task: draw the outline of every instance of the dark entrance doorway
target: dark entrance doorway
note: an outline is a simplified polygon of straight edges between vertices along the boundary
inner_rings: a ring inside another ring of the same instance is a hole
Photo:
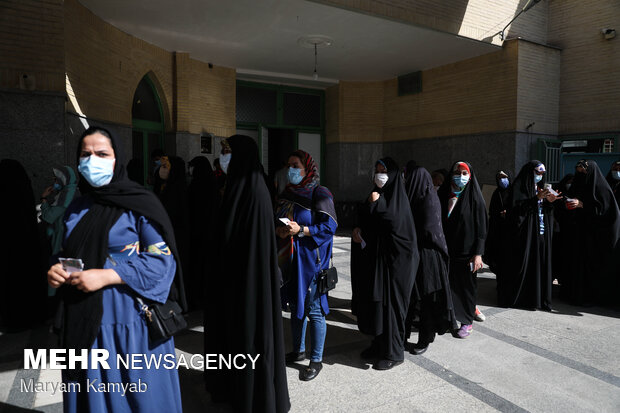
[[[287,162],[289,154],[297,149],[297,146],[295,130],[291,129],[269,128],[268,131],[269,142],[268,147],[268,168],[267,175],[273,180],[276,172]]]
[[[132,107],[132,159],[128,165],[128,173],[132,179],[145,185],[147,184],[148,177],[152,168],[150,156],[151,152],[155,149],[162,149],[164,141],[164,129],[163,114],[160,99],[152,82],[146,74],[141,80],[135,92]]]

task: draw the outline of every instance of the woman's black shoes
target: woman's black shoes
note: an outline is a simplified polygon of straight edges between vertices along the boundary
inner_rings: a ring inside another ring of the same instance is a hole
[[[388,370],[393,368],[394,367],[403,363],[403,361],[397,361],[385,359],[382,359],[373,365],[373,368],[377,370]]]
[[[286,363],[291,363],[295,362],[302,361],[305,359],[305,352],[291,352],[285,355],[285,359]]]
[[[424,353],[428,349],[429,345],[428,343],[416,343],[410,347],[410,353],[416,355],[420,355]]]
[[[301,372],[300,379],[303,381],[309,381],[317,377],[319,373],[322,369],[322,363],[320,362],[315,362],[311,361],[308,367]]]

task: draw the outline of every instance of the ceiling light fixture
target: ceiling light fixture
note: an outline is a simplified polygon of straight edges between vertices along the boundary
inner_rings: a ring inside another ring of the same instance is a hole
[[[312,77],[314,80],[318,80],[319,77],[317,69],[318,63],[318,48],[330,46],[333,42],[332,38],[322,35],[307,35],[299,38],[297,42],[301,47],[308,48],[314,48],[314,69]]]

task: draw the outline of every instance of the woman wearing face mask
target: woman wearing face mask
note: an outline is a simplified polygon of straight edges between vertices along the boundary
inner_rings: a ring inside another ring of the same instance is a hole
[[[80,175],[79,186],[82,196],[72,203],[65,216],[66,229],[62,257],[81,259],[84,264],[84,270],[67,273],[61,264],[55,264],[49,270],[47,276],[49,285],[58,289],[63,317],[58,326],[61,330],[61,346],[68,349],[106,349],[109,353],[110,369],[95,368],[63,370],[63,383],[78,382],[82,391],[71,391],[63,393],[65,411],[73,412],[92,411],[182,411],[178,374],[175,369],[128,369],[116,363],[117,355],[124,358],[132,354],[140,354],[149,357],[175,358],[174,339],[154,343],[149,341],[147,325],[136,298],[163,303],[169,298],[175,299],[184,307],[184,299],[181,275],[177,270],[178,259],[172,227],[165,211],[158,199],[149,191],[127,178],[119,146],[111,133],[103,128],[91,127],[82,134],[78,144],[79,171]],[[149,384],[146,392],[86,392],[87,380],[126,384],[142,382]]]
[[[568,192],[565,207],[575,212],[578,242],[573,239],[570,260],[570,267],[562,286],[565,295],[572,303],[587,305],[614,301],[613,293],[617,293],[620,268],[620,213],[612,191],[594,160],[580,160],[577,164],[573,184]]]
[[[409,338],[412,322],[416,312],[419,312],[419,327],[418,342],[409,350],[415,355],[423,354],[434,340],[436,334],[442,335],[447,331],[451,331],[458,328],[452,302],[452,296],[448,278],[449,255],[442,226],[440,203],[430,175],[426,169],[408,164],[405,173],[405,186],[411,209],[417,234],[417,242],[420,255],[420,262],[415,281],[408,313],[406,328],[406,337]]]
[[[534,160],[524,165],[515,180],[511,188],[509,203],[510,207],[507,215],[510,228],[510,271],[505,292],[505,305],[510,306],[528,308],[536,308],[548,311],[552,311],[551,303],[552,299],[552,266],[553,202],[562,197],[552,194],[549,189],[544,188],[545,167],[540,161]]]
[[[280,294],[281,283],[277,261],[277,253],[271,199],[264,178],[257,145],[252,138],[242,135],[235,135],[227,139],[231,156],[229,163],[225,163],[227,172],[227,181],[219,216],[217,228],[218,241],[217,258],[207,274],[204,329],[206,354],[246,354],[257,362],[253,368],[248,359],[245,369],[205,369],[206,384],[213,401],[230,403],[235,412],[287,412],[290,408],[286,372]]]
[[[504,255],[508,252],[506,247],[507,237],[506,212],[508,201],[509,193],[508,189],[510,182],[509,172],[501,171],[496,172],[496,181],[497,187],[492,195],[489,207],[489,227],[487,237],[485,244],[485,251],[483,256],[483,260],[489,267],[492,272],[496,274],[498,298],[500,303],[504,302],[503,297],[503,287],[504,275],[502,271],[502,266],[505,266],[507,257]]]
[[[620,208],[620,159],[612,164],[611,168],[606,177],[607,182],[612,190],[617,204]]]
[[[332,195],[327,188],[320,186],[317,165],[309,154],[299,149],[288,156],[288,184],[284,192],[279,196],[275,214],[277,219],[289,219],[288,226],[277,221],[276,233],[280,239],[278,247],[280,268],[288,281],[283,288],[283,300],[289,303],[291,310],[291,327],[293,346],[293,352],[286,355],[287,362],[301,361],[305,359],[305,334],[308,318],[312,346],[309,366],[301,372],[301,380],[308,381],[314,379],[322,369],[322,360],[326,331],[325,315],[329,313],[327,295],[317,292],[317,275],[321,270],[329,268],[332,254],[333,236],[337,228],[336,214]]]
[[[454,333],[455,337],[464,338],[469,336],[473,328],[472,324],[475,316],[477,289],[477,277],[476,272],[481,269],[483,265],[482,260],[487,232],[487,216],[485,204],[476,178],[470,164],[463,162],[456,162],[450,169],[450,175],[439,190],[439,194],[442,210],[443,227],[450,257],[450,264],[449,277],[456,317],[461,324],[459,330]]]
[[[375,164],[374,187],[367,200],[359,209],[359,226],[353,229],[351,267],[353,296],[352,301],[352,310],[357,317],[358,327],[361,332],[374,337],[371,346],[361,353],[362,358],[375,360],[374,368],[378,370],[388,370],[403,362],[406,331],[406,319],[419,260],[415,228],[410,206],[397,163],[390,158],[382,158]]]

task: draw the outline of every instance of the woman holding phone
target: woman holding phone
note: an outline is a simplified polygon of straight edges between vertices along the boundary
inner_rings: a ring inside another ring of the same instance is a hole
[[[509,207],[507,215],[511,245],[507,248],[511,252],[508,267],[509,275],[505,281],[506,285],[503,305],[513,307],[536,308],[552,312],[552,248],[553,226],[553,204],[557,199],[561,198],[560,194],[545,186],[544,179],[546,171],[544,165],[539,160],[533,160],[524,165],[512,185],[508,203]]]

